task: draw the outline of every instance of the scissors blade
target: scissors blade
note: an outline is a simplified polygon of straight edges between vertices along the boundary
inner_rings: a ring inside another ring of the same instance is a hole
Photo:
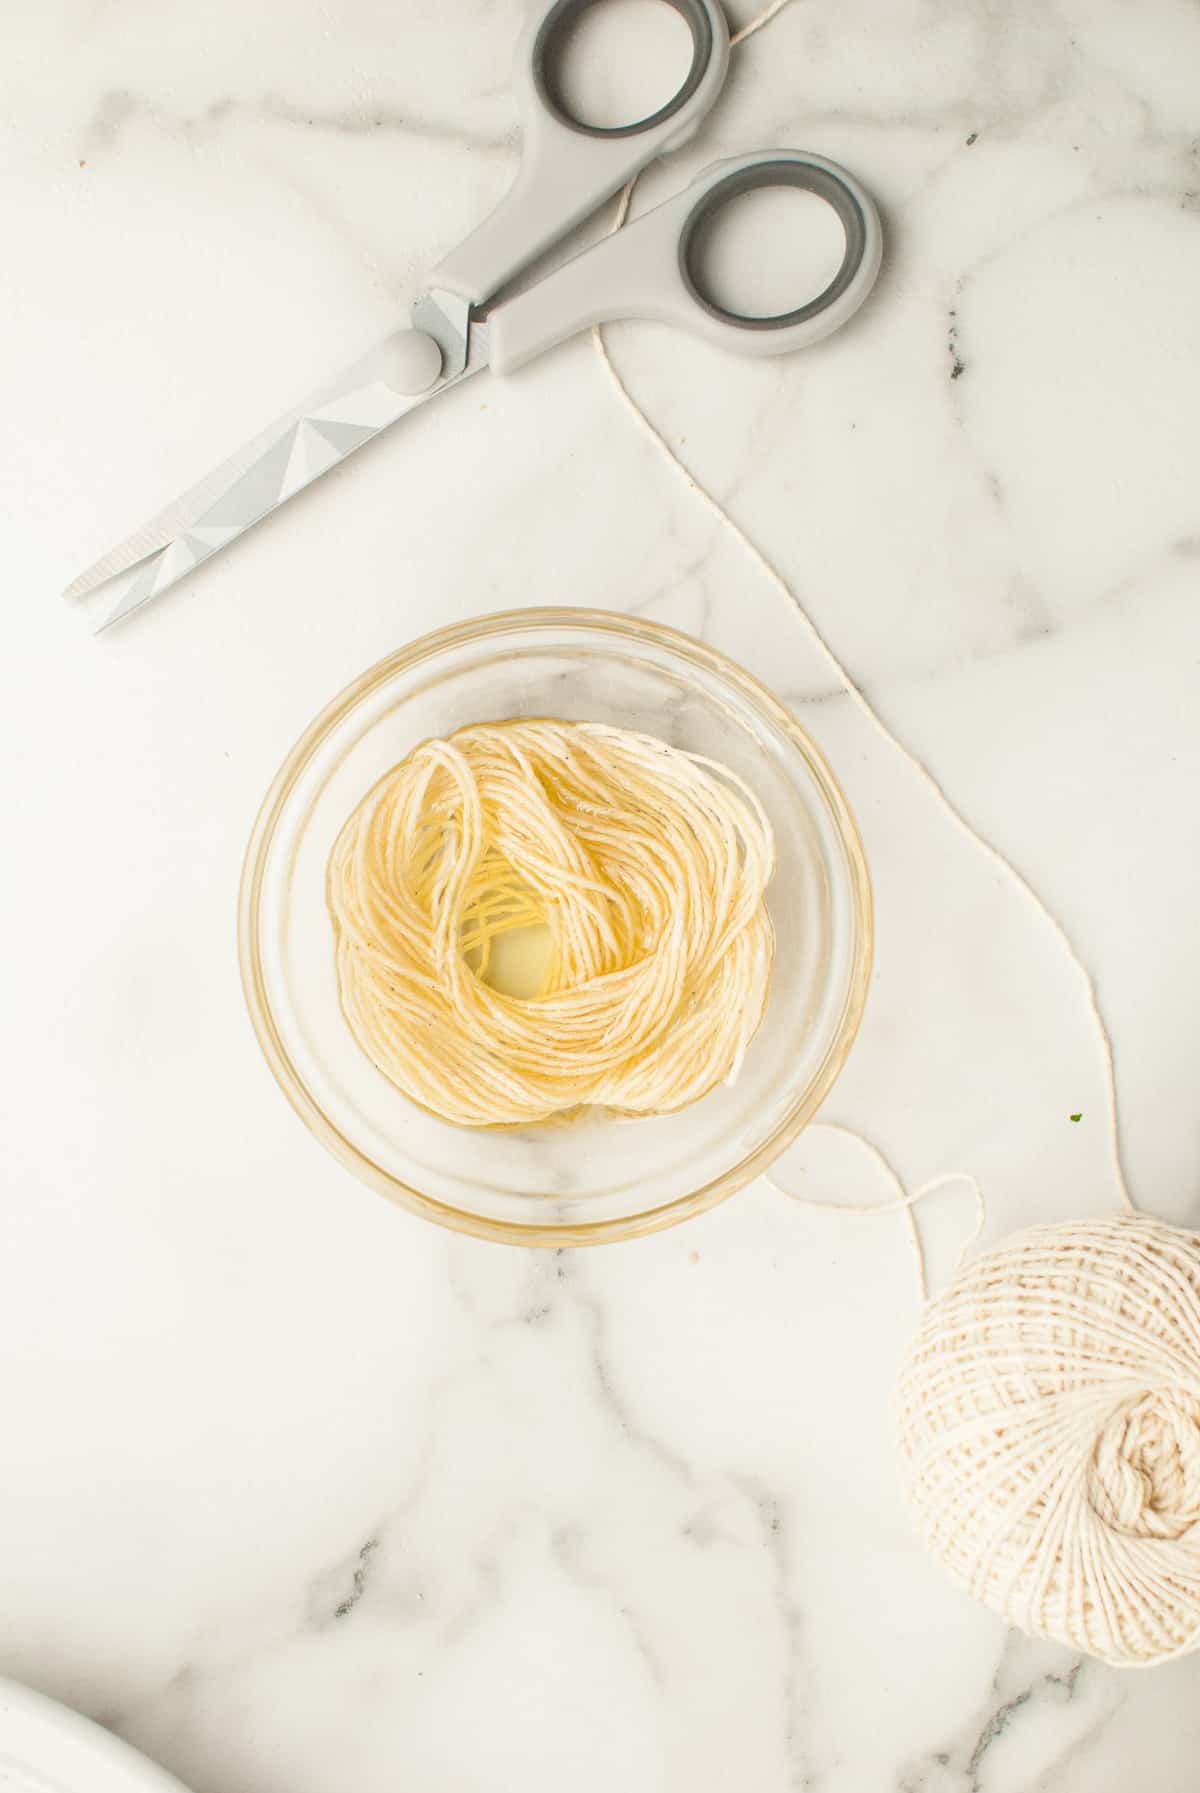
[[[467,352],[462,367],[416,398],[400,392],[392,381],[398,341],[410,332],[397,332],[251,439],[237,452],[79,576],[65,589],[65,598],[81,597],[126,572],[135,574],[97,634],[147,604],[410,411],[488,364],[486,324],[472,322],[468,329]]]

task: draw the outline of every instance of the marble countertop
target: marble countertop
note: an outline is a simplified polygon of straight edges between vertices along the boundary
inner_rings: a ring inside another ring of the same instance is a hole
[[[838,769],[861,821],[876,888],[879,956],[864,1031],[824,1114],[883,1147],[910,1186],[955,1169],[981,1179],[992,1238],[1034,1219],[1115,1209],[1101,1053],[1077,972],[1052,928],[843,695],[791,606],[622,409],[590,341],[576,340],[509,381],[474,381],[364,455],[133,623],[101,639],[55,594],[87,562],[313,383],[391,328],[420,276],[502,193],[517,161],[508,72],[518,0],[18,0],[0,24],[0,380],[4,653],[5,1195],[0,1221],[0,1668],[99,1717],[204,1793],[551,1793],[866,1793],[1195,1793],[1200,1740],[1200,1659],[1123,1674],[1008,1632],[945,1582],[915,1544],[894,1484],[886,1401],[917,1306],[901,1220],[815,1214],[761,1183],[694,1223],[640,1243],[556,1256],[458,1239],[387,1206],[326,1157],[281,1100],[244,1017],[235,952],[236,880],[257,802],[291,742],[326,699],[386,651],[447,620],[528,603],[600,604],[670,621],[728,650],[791,702]],[[1170,1219],[1200,1222],[1197,662],[1200,185],[1194,108],[1200,17],[1185,0],[796,4],[736,51],[728,90],[696,144],[646,179],[639,206],[718,153],[784,142],[843,160],[880,199],[889,245],[877,293],[849,329],[799,357],[751,364],[651,324],[612,327],[612,358],[646,414],[782,573],[887,725],[1048,903],[1093,976],[1114,1044],[1125,1159],[1135,1200]],[[790,1190],[851,1206],[886,1198],[883,1176],[856,1142],[813,1129],[779,1166]],[[936,1284],[972,1221],[965,1194],[948,1188],[921,1220]]]

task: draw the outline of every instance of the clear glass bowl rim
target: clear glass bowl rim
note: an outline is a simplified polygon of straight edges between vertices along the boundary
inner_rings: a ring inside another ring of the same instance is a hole
[[[379,660],[338,694],[315,718],[288,754],[261,804],[246,849],[239,892],[238,943],[242,985],[253,1028],[268,1064],[290,1105],[325,1148],[357,1177],[406,1209],[452,1230],[493,1241],[552,1249],[631,1239],[670,1227],[714,1207],[759,1175],[790,1146],[823,1101],[841,1071],[855,1039],[865,1005],[873,958],[873,907],[869,873],[858,828],[841,787],[821,752],[787,707],[747,671],[720,652],[667,625],[617,612],[589,608],[545,606],[490,613],[438,629]],[[847,861],[855,932],[854,959],[843,1011],[830,1046],[818,1070],[771,1135],[724,1173],[663,1206],[609,1220],[540,1225],[482,1217],[439,1201],[393,1176],[360,1151],[327,1117],[296,1070],[277,1032],[268,1000],[260,952],[259,911],[265,867],[278,822],[297,780],[330,731],[368,694],[390,678],[457,647],[545,628],[597,632],[653,645],[721,677],[788,739],[804,761],[831,813]]]

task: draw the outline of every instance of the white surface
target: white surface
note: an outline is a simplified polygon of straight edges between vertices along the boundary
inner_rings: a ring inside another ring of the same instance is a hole
[[[1195,1793],[1200,1659],[1124,1677],[1006,1634],[925,1562],[894,1492],[885,1400],[915,1308],[900,1222],[812,1216],[763,1186],[660,1239],[560,1260],[454,1239],[388,1208],[321,1154],[276,1092],[244,1018],[233,949],[236,877],[255,806],[288,745],[331,693],[394,645],[446,619],[534,600],[637,607],[727,647],[796,705],[849,787],[876,877],[879,964],[862,1038],[827,1113],[876,1137],[912,1182],[957,1167],[984,1179],[991,1237],[1034,1218],[1113,1209],[1097,1050],[1073,972],[1047,929],[850,710],[784,604],[621,411],[587,342],[570,344],[504,385],[478,379],[375,447],[126,629],[97,642],[55,594],[74,572],[287,403],[392,327],[416,280],[497,198],[515,163],[507,72],[517,7],[340,0],[14,4],[0,25],[4,603],[6,1172],[0,1248],[0,1668],[98,1714],[205,1793],[423,1793],[921,1789],[921,1793]],[[846,332],[790,362],[743,363],[655,326],[613,329],[613,356],[651,415],[789,576],[854,673],[971,818],[1036,882],[1095,971],[1115,1039],[1130,1177],[1147,1207],[1197,1221],[1197,526],[1195,422],[1200,384],[1194,89],[1200,23],[1183,3],[927,7],[802,0],[735,54],[729,89],[697,143],[645,183],[643,206],[717,154],[783,141],[844,161],[881,200],[891,250],[872,301]],[[786,1168],[795,1188],[851,1203],[886,1193],[854,1145],[813,1132]],[[930,1206],[933,1271],[943,1274],[969,1217],[952,1191]]]
[[[6,1793],[186,1793],[178,1781],[163,1772],[115,1736],[71,1710],[19,1684],[0,1678],[0,1788]]]

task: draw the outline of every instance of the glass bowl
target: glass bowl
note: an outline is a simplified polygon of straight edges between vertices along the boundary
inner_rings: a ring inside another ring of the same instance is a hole
[[[554,1247],[631,1238],[677,1222],[715,1205],[764,1170],[792,1141],[829,1091],[846,1058],[861,1016],[870,972],[872,928],[869,880],[857,827],[828,765],[794,718],[764,687],[719,653],[672,629],[621,615],[589,610],[535,609],[487,616],[434,633],[381,661],[331,702],[289,753],[262,806],[247,851],[240,898],[240,960],[245,993],[258,1040],[287,1098],[318,1139],[361,1179],[413,1211],[457,1230],[505,1242]],[[541,1126],[476,1131],[451,1125],[408,1100],[373,1066],[354,1040],[340,1008],[326,895],[327,862],[337,832],[363,795],[416,745],[466,724],[518,716],[595,720],[643,731],[722,762],[748,781],[764,805],[775,831],[779,865],[766,895],[777,946],[767,1011],[736,1082],[669,1116],[628,1118],[597,1111]]]

